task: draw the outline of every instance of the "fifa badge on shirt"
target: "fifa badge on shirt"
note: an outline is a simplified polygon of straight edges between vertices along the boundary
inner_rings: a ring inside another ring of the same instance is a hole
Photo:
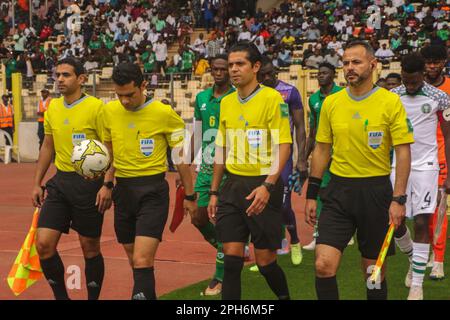
[[[72,133],[72,142],[74,146],[76,145],[84,140],[86,140],[86,134],[84,133]]]
[[[148,157],[153,153],[154,147],[154,139],[141,139],[139,140],[140,146],[140,150],[143,155],[147,157]]]
[[[261,129],[249,129],[251,130],[247,130],[247,138],[249,145],[253,148],[257,148],[261,145],[263,137],[263,130]]]
[[[369,131],[368,134],[368,142],[369,146],[373,149],[377,149],[381,144],[383,139],[384,132],[382,131]]]
[[[281,116],[283,117],[287,117],[289,116],[289,112],[288,105],[289,104],[283,103],[280,104]]]

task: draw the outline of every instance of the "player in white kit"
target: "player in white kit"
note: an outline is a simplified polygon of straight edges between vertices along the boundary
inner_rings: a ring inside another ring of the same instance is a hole
[[[425,65],[423,58],[418,54],[414,53],[403,58],[402,63],[402,77],[403,85],[391,90],[399,95],[407,113],[411,130],[413,130],[415,143],[411,145],[411,169],[406,192],[406,216],[414,220],[414,241],[412,241],[409,231],[404,223],[394,232],[395,240],[401,251],[408,255],[411,263],[409,271],[405,280],[405,285],[410,288],[408,300],[423,300],[423,292],[422,285],[430,248],[429,223],[429,218],[434,212],[437,204],[439,167],[438,158],[438,150],[436,134],[438,121],[440,121],[445,139],[447,162],[450,157],[450,108],[450,102],[447,94],[425,82],[423,74]],[[395,176],[395,168],[393,167],[391,178],[393,183]],[[450,184],[448,176],[445,185],[448,190]]]

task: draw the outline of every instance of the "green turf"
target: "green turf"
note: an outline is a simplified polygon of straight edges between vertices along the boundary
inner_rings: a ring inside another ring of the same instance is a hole
[[[303,250],[303,260],[300,266],[293,266],[290,261],[290,255],[280,256],[278,260],[284,271],[288,280],[291,298],[305,300],[316,299],[314,280],[314,252]],[[345,251],[337,277],[341,299],[352,300],[366,299],[366,288],[360,267],[360,256],[356,244],[348,247]],[[408,258],[397,249],[396,255],[388,258],[388,272],[387,276],[388,284],[388,299],[393,300],[405,300],[408,294],[408,289],[404,285],[404,280],[408,267]],[[275,298],[262,276],[257,272],[248,271],[250,265],[244,268],[242,275],[242,296],[243,300],[252,299],[264,300]],[[433,281],[428,278],[431,268],[427,268],[424,284],[424,298],[428,300],[448,300],[450,296],[450,279],[445,279],[441,281]],[[171,299],[176,300],[215,300],[221,297],[205,297],[200,294],[208,284],[208,280],[168,293],[159,298],[165,300]],[[445,266],[445,274],[450,275],[449,262]],[[447,249],[446,260],[450,262],[450,253]]]

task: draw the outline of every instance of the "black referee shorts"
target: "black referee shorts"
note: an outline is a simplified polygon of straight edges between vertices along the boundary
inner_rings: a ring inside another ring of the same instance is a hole
[[[223,185],[219,198],[216,226],[217,236],[218,240],[224,243],[231,242],[241,242],[246,243],[251,234],[251,240],[256,249],[266,249],[275,250],[281,248],[282,232],[282,216],[281,212],[283,196],[283,184],[281,179],[278,180],[265,208],[259,215],[248,216],[246,211],[253,201],[244,199],[257,187],[265,181],[266,176],[262,176],[252,177],[229,174]]]
[[[38,228],[47,228],[59,231],[63,233],[69,233],[70,228],[76,231],[82,236],[92,238],[97,238],[101,236],[104,215],[98,212],[98,208],[95,204],[98,191],[103,186],[103,179],[93,180],[87,180],[74,172],[64,172],[58,170],[56,174],[46,183],[47,195],[40,212],[38,223]]]
[[[135,243],[135,236],[144,236],[154,238],[161,240],[163,231],[168,218],[169,202],[169,187],[164,173],[155,175],[131,178],[116,178],[117,182],[113,192],[113,199],[115,207],[114,214],[114,225],[117,238],[119,243],[126,244]]]
[[[377,259],[385,237],[389,227],[389,209],[392,198],[393,191],[389,176],[374,177],[366,178],[344,178],[331,174],[331,180],[328,186],[321,190],[320,196],[323,202],[323,207],[319,219],[317,244],[323,244],[331,246],[343,252],[354,233],[357,231],[357,240],[362,257],[368,259]],[[389,248],[387,255],[393,255],[395,251],[394,241],[392,241]]]

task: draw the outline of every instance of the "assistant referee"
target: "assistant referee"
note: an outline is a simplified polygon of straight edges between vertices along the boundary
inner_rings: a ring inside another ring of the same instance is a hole
[[[411,123],[407,118],[406,112],[398,96],[373,84],[372,75],[377,65],[373,50],[365,41],[355,41],[347,45],[343,58],[344,74],[348,84],[347,88],[326,98],[323,104],[316,139],[317,143],[313,154],[311,174],[308,186],[306,208],[306,220],[313,227],[316,219],[317,199],[323,174],[329,163],[332,148],[331,181],[320,195],[323,201],[323,207],[319,218],[315,265],[316,273],[316,290],[318,299],[330,299],[335,300],[339,298],[336,276],[342,254],[353,234],[357,231],[357,239],[362,258],[362,268],[367,279],[370,275],[371,266],[375,265],[377,257],[390,223],[398,227],[405,217],[405,192],[411,164],[410,144],[414,142]],[[381,282],[373,286],[367,286],[367,299],[387,299],[387,287],[385,278],[385,263],[382,270]],[[390,173],[390,162],[389,151],[394,146],[397,160],[395,185],[393,191],[389,177]],[[388,251],[388,256],[394,253],[393,241]]]
[[[104,141],[114,159],[112,169],[107,172],[105,179],[112,183],[115,177],[117,182],[113,190],[115,232],[119,243],[123,245],[133,271],[134,283],[132,300],[156,300],[154,266],[154,260],[168,216],[169,204],[169,187],[164,175],[167,170],[167,147],[173,148],[175,152],[183,147],[185,126],[182,119],[170,106],[146,96],[145,92],[147,84],[139,67],[131,63],[122,63],[114,68],[112,78],[118,99],[105,105],[103,117],[105,130]],[[176,165],[186,192],[184,207],[191,215],[195,216],[197,209],[193,183],[189,165],[181,163]]]
[[[258,85],[257,74],[261,66],[261,55],[254,44],[243,41],[230,49],[228,59],[231,81],[238,90],[222,98],[218,133],[216,141],[216,150],[208,211],[209,217],[217,219],[216,228],[218,238],[223,244],[224,256],[224,276],[222,290],[222,300],[241,299],[241,273],[244,261],[244,247],[250,235],[255,248],[256,262],[260,271],[275,294],[279,299],[289,299],[289,291],[284,273],[277,263],[276,250],[280,248],[282,236],[282,219],[281,212],[283,193],[283,184],[279,177],[289,157],[292,140],[290,133],[289,116],[289,109],[279,92],[271,88]],[[228,174],[219,196],[219,186],[226,168]]]

